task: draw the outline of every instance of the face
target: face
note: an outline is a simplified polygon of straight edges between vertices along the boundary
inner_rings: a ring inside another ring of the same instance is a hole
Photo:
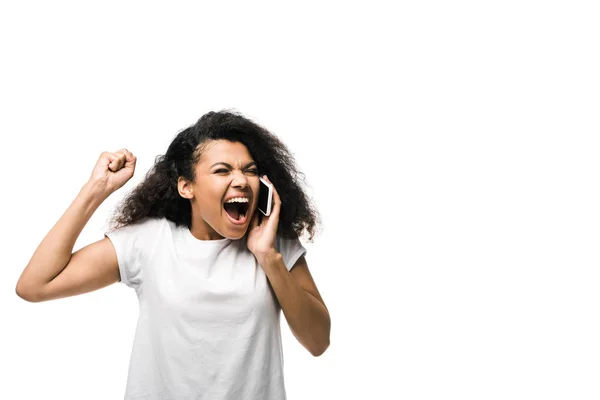
[[[255,211],[259,192],[259,181],[258,168],[248,150],[242,143],[223,140],[215,140],[206,144],[199,161],[195,168],[195,182],[189,182],[180,177],[178,183],[179,193],[184,197],[190,199],[192,208],[192,224],[191,231],[194,236],[201,240],[212,240],[226,238],[239,239],[244,236]],[[234,203],[225,205],[225,201],[233,197],[237,198]],[[245,217],[239,212],[246,211]],[[244,199],[239,198],[245,198],[249,201],[244,204]]]

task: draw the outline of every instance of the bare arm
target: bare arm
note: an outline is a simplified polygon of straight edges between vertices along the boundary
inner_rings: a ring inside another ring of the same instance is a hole
[[[122,186],[133,174],[135,163],[135,156],[125,152],[110,153],[104,152],[99,159],[92,176],[66,211],[38,246],[16,285],[16,293],[25,300],[35,302],[84,293],[102,287],[119,280],[118,268],[115,251],[108,239],[104,239],[91,245],[87,246],[72,254],[74,245],[82,230],[100,204],[115,190]],[[130,159],[132,164],[127,168]]]
[[[264,259],[261,264],[273,288],[291,331],[299,342],[315,357],[322,355],[329,346],[330,342],[331,319],[329,313],[313,279],[304,256],[300,257],[289,273],[280,254],[274,253]]]

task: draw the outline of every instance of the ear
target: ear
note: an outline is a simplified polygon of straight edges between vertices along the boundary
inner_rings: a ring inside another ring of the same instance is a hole
[[[178,185],[178,191],[180,195],[184,198],[189,199],[193,199],[194,195],[193,190],[191,183],[186,180],[185,178],[181,177],[179,177],[177,185]]]

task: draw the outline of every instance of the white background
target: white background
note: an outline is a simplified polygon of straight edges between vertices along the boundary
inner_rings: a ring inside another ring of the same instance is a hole
[[[316,359],[295,340],[282,317],[288,399],[598,399],[600,395],[599,240],[600,231],[599,150],[600,71],[598,10],[590,2],[564,1],[442,2],[422,1],[405,4],[301,2],[291,5],[272,3],[192,2],[36,2],[20,1],[0,5],[0,131],[3,228],[0,233],[3,259],[0,271],[0,362],[2,399],[117,399],[123,396],[137,313],[136,293],[120,283],[89,294],[34,305],[15,296],[15,283],[39,243],[69,205],[89,176],[100,153],[126,147],[139,157],[135,176],[98,209],[78,239],[74,251],[102,237],[111,208],[146,175],[157,155],[164,153],[173,136],[208,111],[231,107],[269,128],[288,145],[305,175],[323,220],[323,230],[308,247],[307,261],[332,316],[331,347]]]

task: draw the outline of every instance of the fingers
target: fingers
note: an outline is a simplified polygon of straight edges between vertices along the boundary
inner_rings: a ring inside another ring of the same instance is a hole
[[[267,175],[262,176],[266,181],[270,183],[273,188],[273,205],[272,210],[270,216],[276,213],[279,215],[279,213],[281,205],[281,200],[277,191],[274,184],[270,181]]]
[[[104,153],[109,162],[108,167],[111,171],[115,172],[119,170],[124,167],[128,163],[135,164],[136,158],[131,152],[124,148],[113,153],[109,152]]]
[[[126,158],[126,161],[134,161],[136,158],[130,151],[124,148],[118,151],[115,153],[124,154]]]
[[[114,172],[115,172],[121,169],[125,163],[126,159],[126,158],[125,154],[121,153],[109,153],[108,157],[110,161],[109,166],[108,164],[108,169]]]

